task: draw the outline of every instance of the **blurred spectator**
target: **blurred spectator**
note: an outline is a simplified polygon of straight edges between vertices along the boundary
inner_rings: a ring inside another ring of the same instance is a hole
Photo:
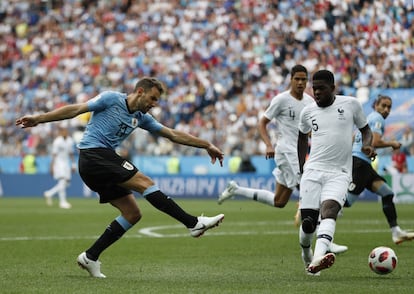
[[[25,154],[22,159],[21,166],[21,172],[25,174],[35,174],[37,173],[37,169],[36,156],[33,151],[29,153]]]
[[[167,173],[170,174],[178,174],[180,171],[180,158],[174,155],[168,159],[166,165],[167,163]]]
[[[252,162],[250,156],[246,154],[243,154],[241,157],[241,161],[238,170],[238,172],[243,173],[252,173],[256,172],[256,168]]]
[[[408,126],[406,126],[404,130],[403,134],[400,141],[402,145],[401,147],[402,151],[403,152],[407,155],[414,155],[414,135],[411,128]]]
[[[288,72],[292,64],[302,63],[312,72],[322,68],[338,73],[338,93],[361,87],[365,90],[377,87],[414,87],[414,11],[403,1],[254,1],[120,1],[116,0],[96,1],[22,1],[2,0],[0,7],[0,156],[21,154],[28,143],[34,144],[38,152],[47,153],[52,139],[50,127],[46,126],[27,131],[14,128],[14,120],[22,113],[47,111],[68,103],[83,102],[104,90],[129,91],[139,77],[146,75],[156,76],[171,89],[160,107],[171,111],[153,111],[154,115],[163,123],[172,127],[178,124],[211,138],[228,154],[240,148],[249,148],[249,154],[262,154],[260,141],[251,122],[259,117],[271,98],[288,87],[289,79]],[[137,135],[131,137],[132,148],[149,155],[169,152],[161,146],[164,142],[155,138],[152,143],[141,147]],[[71,132],[85,127],[88,114],[72,121]],[[198,151],[181,145],[177,152],[186,155],[195,155]],[[243,133],[237,130],[243,126]]]
[[[402,152],[401,148],[399,148],[393,150],[392,158],[392,162],[393,168],[395,168],[398,173],[408,173],[407,164],[406,154],[403,152]]]

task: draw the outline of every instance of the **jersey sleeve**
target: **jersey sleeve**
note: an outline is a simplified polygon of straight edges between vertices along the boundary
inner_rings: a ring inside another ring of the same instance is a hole
[[[367,125],[367,120],[362,107],[361,103],[356,99],[352,99],[351,101],[352,101],[354,117],[354,122],[357,127],[358,128],[360,129]]]
[[[379,115],[377,115],[371,119],[369,123],[370,129],[371,127],[371,131],[377,133],[381,135],[383,135],[384,124],[385,122],[383,118]]]
[[[145,114],[140,121],[139,127],[146,130],[151,133],[155,133],[162,129],[163,127],[163,125],[156,120],[153,116],[149,114]]]
[[[278,99],[278,96],[277,96],[273,98],[270,104],[263,114],[263,116],[270,120],[271,120],[276,117],[279,113],[281,99]]]
[[[100,111],[110,106],[114,101],[114,99],[111,99],[112,97],[109,92],[103,92],[88,101],[87,103],[89,111]]]

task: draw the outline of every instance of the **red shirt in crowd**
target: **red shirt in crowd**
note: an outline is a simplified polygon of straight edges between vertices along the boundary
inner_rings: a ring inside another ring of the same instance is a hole
[[[404,173],[407,171],[406,168],[406,154],[403,152],[397,152],[392,155],[392,159],[394,166],[400,173]]]

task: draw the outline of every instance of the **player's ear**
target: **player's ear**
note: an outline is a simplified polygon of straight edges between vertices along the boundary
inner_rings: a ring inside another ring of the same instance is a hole
[[[143,87],[137,87],[136,91],[135,91],[137,95],[141,96],[144,92],[145,94],[145,91]]]

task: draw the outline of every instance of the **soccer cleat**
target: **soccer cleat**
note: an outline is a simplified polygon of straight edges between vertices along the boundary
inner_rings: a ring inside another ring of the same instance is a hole
[[[335,243],[331,242],[327,251],[327,253],[331,253],[338,254],[346,252],[348,249],[348,247],[344,245],[339,245]]]
[[[315,276],[319,276],[320,274],[320,272],[314,273],[312,273],[308,271],[308,267],[310,264],[312,260],[313,256],[313,252],[311,248],[302,248],[302,252],[301,254],[302,260],[305,266],[305,271],[308,275]]]
[[[205,232],[206,231],[220,224],[224,218],[224,214],[219,214],[219,215],[212,217],[199,216],[197,224],[192,228],[189,229],[191,237],[198,237],[202,236]]]
[[[218,204],[221,204],[226,200],[234,196],[235,195],[235,191],[238,187],[237,183],[234,181],[230,181],[227,185],[226,189],[222,192],[218,199]]]
[[[400,244],[405,241],[410,241],[414,239],[414,232],[408,232],[402,230],[392,234],[392,239],[395,244]]]
[[[78,256],[77,261],[78,265],[83,269],[87,270],[89,272],[90,276],[98,278],[106,278],[106,276],[105,275],[101,273],[100,268],[101,263],[99,260],[95,261],[88,259],[86,255],[86,252],[83,252]]]
[[[52,206],[53,205],[52,196],[53,195],[50,195],[46,190],[43,195],[46,201],[46,203],[48,206]]]
[[[335,260],[335,254],[331,253],[327,253],[326,255],[315,258],[314,259],[310,264],[307,269],[308,272],[312,274],[316,274],[317,273],[324,269],[326,269],[330,267],[334,264]]]
[[[70,209],[72,207],[70,203],[66,202],[63,202],[59,204],[59,207],[65,209]]]

